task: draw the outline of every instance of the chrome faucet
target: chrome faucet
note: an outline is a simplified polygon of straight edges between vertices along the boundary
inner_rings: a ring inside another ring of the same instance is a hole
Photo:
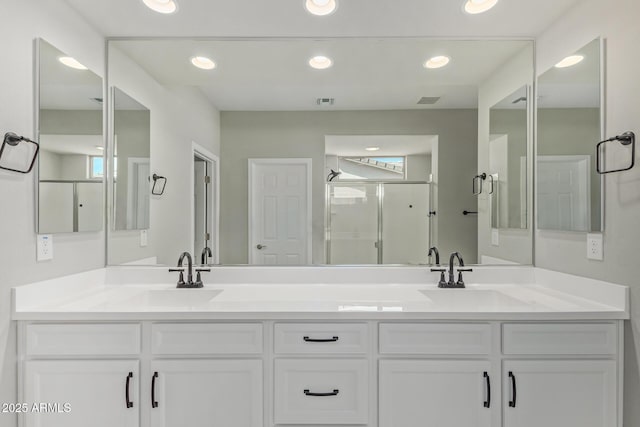
[[[209,272],[211,269],[205,269],[199,268],[196,269],[197,275],[195,283],[193,280],[193,260],[191,254],[188,252],[183,252],[180,256],[178,260],[178,264],[176,269],[169,269],[170,272],[180,272],[178,283],[177,281],[177,288],[201,288],[204,286],[201,277],[201,272]],[[188,271],[187,282],[184,281],[184,272],[183,263],[185,258],[187,258],[188,266]]]

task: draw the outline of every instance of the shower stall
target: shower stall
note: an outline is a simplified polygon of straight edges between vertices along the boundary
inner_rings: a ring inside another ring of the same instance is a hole
[[[427,256],[431,241],[431,197],[430,184],[426,182],[393,181],[389,182],[342,182],[327,182],[327,192],[326,244],[328,264],[427,264]]]

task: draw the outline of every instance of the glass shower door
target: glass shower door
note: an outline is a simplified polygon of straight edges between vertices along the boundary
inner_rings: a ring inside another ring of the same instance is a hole
[[[379,186],[375,183],[331,183],[328,187],[328,251],[328,264],[378,264],[380,260],[378,248],[379,240]]]

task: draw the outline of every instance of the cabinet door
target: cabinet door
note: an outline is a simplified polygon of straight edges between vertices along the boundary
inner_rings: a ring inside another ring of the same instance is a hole
[[[36,404],[39,412],[31,410],[25,415],[26,427],[114,427],[135,427],[139,425],[139,401],[138,397],[139,367],[138,361],[124,360],[115,361],[95,360],[65,360],[63,361],[28,361],[25,366],[25,401],[31,405]]]
[[[151,375],[152,407],[152,427],[209,427],[213,426],[236,427],[259,427],[263,426],[262,379],[262,360],[168,360],[153,362]]]
[[[615,361],[609,360],[574,360],[550,361],[506,361],[503,366],[504,414],[504,427],[565,427],[569,426],[592,427],[609,427],[617,425],[616,406],[617,394]]]
[[[494,404],[490,397],[491,375],[489,362],[477,361],[388,360],[380,360],[379,365],[379,397],[380,427],[422,427],[427,426],[450,427],[487,427],[491,425],[491,415]]]

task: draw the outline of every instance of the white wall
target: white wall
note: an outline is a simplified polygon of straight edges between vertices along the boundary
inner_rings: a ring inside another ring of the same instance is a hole
[[[489,172],[489,155],[490,111],[491,107],[524,85],[531,85],[533,81],[532,69],[533,65],[533,48],[526,48],[506,64],[502,64],[494,75],[481,85],[479,90],[478,125],[478,173]],[[478,257],[487,256],[523,264],[532,264],[532,231],[533,227],[531,219],[532,208],[532,194],[529,190],[528,216],[529,220],[527,230],[512,230],[500,229],[499,246],[492,246],[491,241],[491,231],[489,198],[487,192],[483,192],[478,198]],[[528,180],[530,184],[532,177],[532,171],[528,170]],[[530,149],[528,154],[532,154]]]
[[[0,402],[16,402],[16,342],[15,326],[10,323],[10,288],[16,285],[100,267],[104,265],[104,236],[103,232],[59,235],[54,237],[55,260],[36,264],[34,201],[34,174],[24,175],[0,171],[0,365],[2,369],[0,380]],[[0,104],[0,132],[13,131],[32,138],[34,129],[33,76],[34,38],[41,37],[68,54],[72,55],[99,75],[103,74],[104,43],[102,36],[81,19],[73,9],[60,2],[25,0],[2,0],[2,20],[13,24],[0,25],[0,85],[2,100]],[[15,417],[9,414],[0,414],[0,426],[13,427],[17,424]]]
[[[120,50],[111,46],[109,50],[109,85],[118,87],[150,110],[151,132],[151,172],[166,177],[168,182],[163,196],[151,196],[150,210],[151,214],[147,248],[141,248],[139,244],[139,231],[120,231],[109,233],[109,264],[117,264],[150,257],[157,256],[159,264],[175,265],[181,252],[191,248],[190,209],[190,166],[193,162],[192,142],[196,142],[216,155],[220,152],[220,114],[198,89],[187,87],[172,88],[161,85]]]
[[[638,368],[640,349],[640,270],[639,255],[640,229],[638,218],[640,210],[640,152],[638,149],[635,168],[630,171],[608,176],[605,181],[604,234],[604,262],[586,260],[586,233],[563,233],[538,231],[536,237],[536,264],[541,267],[620,283],[631,287],[631,322],[626,323],[625,356],[625,408],[624,425],[628,427],[640,425],[640,378]],[[640,27],[637,22],[640,15],[640,3],[636,0],[583,0],[541,35],[537,43],[538,76],[567,55],[577,50],[599,36],[604,36],[606,44],[606,134],[615,135],[631,129],[640,134],[640,104],[637,99],[640,92],[640,50]]]

